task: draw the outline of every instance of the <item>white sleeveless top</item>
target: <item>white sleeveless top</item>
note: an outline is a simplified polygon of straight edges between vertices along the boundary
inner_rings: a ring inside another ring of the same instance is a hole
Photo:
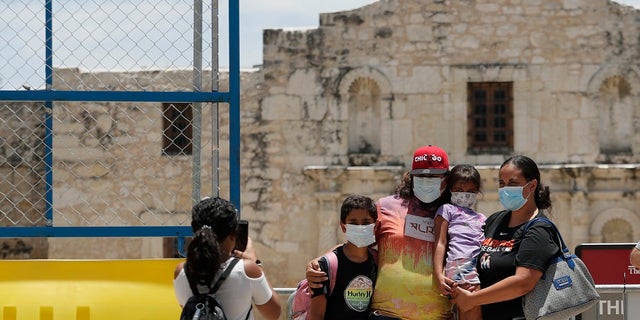
[[[225,313],[229,320],[244,320],[250,310],[251,304],[261,305],[267,303],[271,298],[273,294],[264,274],[257,278],[249,278],[245,273],[243,259],[233,267],[233,268],[227,279],[223,282],[218,290],[216,295]],[[179,304],[183,306],[193,294],[190,288],[184,269],[182,269],[174,281],[174,291]],[[219,274],[228,266],[231,258],[222,264]],[[248,319],[253,320],[253,315],[255,310],[251,309],[251,314]]]

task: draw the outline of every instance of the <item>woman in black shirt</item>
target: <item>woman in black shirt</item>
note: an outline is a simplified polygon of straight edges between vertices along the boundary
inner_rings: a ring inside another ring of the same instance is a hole
[[[464,311],[476,306],[482,306],[483,320],[503,320],[524,319],[522,304],[522,297],[533,289],[553,258],[559,254],[559,246],[555,243],[556,235],[551,225],[544,223],[535,223],[524,233],[523,226],[534,217],[545,217],[544,211],[551,207],[549,188],[540,182],[540,173],[535,161],[525,156],[515,156],[506,160],[501,166],[499,172],[499,197],[502,204],[507,210],[495,213],[486,220],[485,237],[477,264],[482,289],[471,293],[458,287],[454,291],[454,303]]]

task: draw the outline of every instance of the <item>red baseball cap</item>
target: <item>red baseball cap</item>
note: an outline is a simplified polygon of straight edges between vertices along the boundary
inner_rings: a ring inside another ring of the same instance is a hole
[[[412,163],[412,169],[409,173],[413,175],[420,174],[441,174],[446,173],[449,169],[449,162],[447,153],[439,147],[431,145],[427,145],[419,148],[414,152]]]

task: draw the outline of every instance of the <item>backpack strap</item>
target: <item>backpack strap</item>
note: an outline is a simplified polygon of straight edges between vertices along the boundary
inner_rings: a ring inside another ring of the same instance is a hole
[[[222,282],[229,274],[235,265],[236,264],[238,263],[239,259],[237,258],[233,258],[229,265],[223,272],[223,273],[217,281],[212,289],[210,289],[209,293],[214,293],[218,289]],[[193,295],[197,295],[201,293],[199,291],[196,285],[194,288],[186,273],[186,271],[187,261],[183,266],[183,270],[185,270],[185,274]]]
[[[253,302],[250,306],[250,308],[245,318],[245,320],[248,320],[252,310],[253,304]]]
[[[233,259],[225,269],[218,280],[216,282],[214,286],[209,292],[209,294],[213,294],[214,293],[218,290],[222,283],[228,276],[234,267],[234,266],[241,260],[237,258],[233,258]],[[253,304],[251,304],[249,310],[246,315],[245,320],[248,320],[252,310]]]
[[[209,292],[210,294],[214,293],[218,290],[222,283],[228,276],[232,270],[234,266],[238,263],[240,259],[236,258],[233,258],[229,264],[225,269],[218,280],[216,281],[215,285],[211,288]]]
[[[328,267],[328,271],[327,275],[329,280],[329,288],[328,293],[330,296],[336,283],[338,264],[338,259],[335,250],[329,252],[324,255]],[[374,277],[373,281],[375,283],[377,276],[377,266],[378,254],[376,249],[368,248],[369,253],[373,259],[372,270]]]
[[[335,285],[337,275],[338,263],[338,259],[336,254],[335,251],[330,251],[324,255],[326,261],[328,266],[328,272],[327,274],[329,282],[329,288],[328,292],[330,296],[332,292]]]

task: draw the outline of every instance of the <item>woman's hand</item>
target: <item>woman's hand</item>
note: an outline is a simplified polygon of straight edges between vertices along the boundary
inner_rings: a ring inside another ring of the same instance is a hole
[[[255,252],[255,250],[252,244],[252,239],[248,236],[247,245],[245,251],[234,250],[232,254],[236,257],[239,258],[254,261],[258,260]]]
[[[472,292],[464,289],[458,285],[454,283],[452,290],[452,303],[456,305],[459,309],[463,311],[467,311],[477,306],[472,303]]]
[[[473,292],[479,289],[479,285],[472,284],[468,284],[469,283],[465,284],[461,284],[459,285],[461,288],[470,292]]]
[[[308,284],[310,288],[322,288],[322,282],[327,280],[328,278],[325,272],[321,271],[320,267],[318,263],[319,257],[308,262],[306,266],[306,277]]]

